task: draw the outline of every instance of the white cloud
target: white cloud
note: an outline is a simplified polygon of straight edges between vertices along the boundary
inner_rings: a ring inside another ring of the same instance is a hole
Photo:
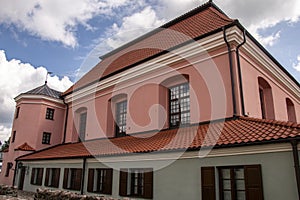
[[[108,33],[115,33],[114,36],[109,35],[107,44],[114,47],[131,39],[131,33],[128,37],[121,33],[130,29],[125,24],[133,25],[132,30],[139,29],[133,36],[140,35],[143,31],[148,31],[149,26],[148,22],[151,22],[150,26],[155,26],[162,21],[169,20],[189,10],[208,1],[205,0],[179,0],[175,1],[167,0],[154,0],[150,2],[134,0],[83,0],[79,1],[67,0],[53,0],[49,1],[37,0],[30,0],[24,1],[12,0],[8,1],[4,0],[0,0],[0,23],[11,25],[15,25],[20,30],[25,30],[31,34],[41,38],[45,40],[61,42],[67,46],[74,47],[78,44],[76,34],[78,25],[83,25],[87,30],[95,29],[88,22],[96,16],[105,15],[112,17],[119,16],[120,11],[125,13],[126,16],[120,25],[114,24]],[[214,2],[233,18],[238,18],[246,28],[262,42],[266,45],[271,45],[275,43],[271,37],[274,33],[268,36],[263,37],[259,34],[259,30],[263,30],[274,26],[283,21],[292,23],[299,21],[300,11],[300,0],[294,0],[285,1],[277,0],[245,0],[241,1],[229,0],[215,0]],[[136,23],[130,22],[130,16],[133,20],[135,15],[140,16],[146,21],[144,25]],[[146,13],[146,8],[153,13]],[[146,19],[142,17],[153,17]]]
[[[170,20],[196,7],[201,5],[206,2],[208,1],[206,0],[178,0],[174,1],[170,0],[155,0],[157,1],[156,3],[157,5],[155,6],[158,16],[167,20]]]
[[[15,25],[20,30],[25,30],[31,34],[39,37],[44,40],[55,41],[60,42],[67,46],[73,47],[77,46],[76,29],[78,25],[82,25],[86,27],[86,29],[94,29],[87,22],[95,16],[101,14],[110,14],[112,8],[113,9],[128,4],[131,0],[82,0],[78,1],[70,0],[52,0],[48,1],[40,0],[25,0],[27,1],[12,0],[8,1],[4,0],[0,0],[0,23],[11,25]]]
[[[274,33],[271,35],[264,37],[258,34],[259,33],[254,33],[254,37],[255,37],[263,44],[261,45],[268,46],[273,46],[280,38],[280,31],[279,31],[275,33]]]
[[[260,34],[260,31],[273,27],[281,22],[293,23],[299,21],[300,11],[300,1],[294,0],[283,2],[279,0],[266,0],[262,2],[258,0],[248,0],[242,1],[226,0],[228,1],[215,0],[214,2],[232,18],[238,18],[241,22],[253,35],[256,38],[265,46],[273,46],[280,38],[280,31],[272,32],[264,36]],[[98,47],[100,54],[117,47],[161,25],[162,23],[172,19],[208,1],[205,0],[180,0],[176,1],[164,0],[155,0],[149,4],[145,3],[143,7],[135,13],[131,13],[124,17],[120,24],[114,23],[106,32],[105,36],[98,40],[100,44]]]
[[[4,141],[8,140],[8,138],[11,132],[11,128],[8,128],[2,125],[0,125],[0,140],[3,145],[4,143]]]
[[[106,43],[109,47],[114,48],[116,48],[129,41],[132,40],[153,29],[160,26],[164,21],[159,19],[158,18],[155,11],[149,5],[142,10],[129,16],[124,17],[120,26],[119,27],[116,23],[112,25],[112,27],[108,30],[107,35],[110,35],[110,37],[106,38]]]
[[[300,72],[300,55],[298,55],[297,60],[297,62],[295,63],[293,63],[293,68],[299,72]]]
[[[276,40],[278,40],[280,35],[277,31],[270,34],[266,36],[262,36],[259,32],[275,26],[282,22],[291,23],[298,22],[300,15],[300,1],[298,0],[280,1],[282,0],[263,0],[265,1],[257,0],[245,0],[241,1],[231,0],[224,1],[220,0],[215,0],[216,4],[220,6],[230,17],[239,19],[239,20],[248,30],[252,34],[264,45],[272,46]]]
[[[0,50],[0,107],[0,138],[4,138],[8,136],[12,121],[12,116],[14,112],[15,106],[14,97],[23,92],[25,92],[41,85],[44,84],[47,72],[47,70],[43,67],[34,68],[31,64],[27,63],[23,63],[19,60],[14,59],[10,60],[7,60],[5,52],[2,50]],[[60,79],[56,76],[48,77],[48,85],[54,89],[61,91],[63,91],[70,87],[72,83],[67,76]]]

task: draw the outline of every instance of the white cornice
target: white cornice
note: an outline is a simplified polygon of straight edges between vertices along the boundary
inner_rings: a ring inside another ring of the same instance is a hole
[[[212,149],[205,157],[200,156],[198,151],[175,152],[150,153],[130,155],[116,156],[89,158],[87,160],[88,163],[113,163],[126,162],[149,161],[162,161],[175,160],[194,159],[198,159],[220,157],[236,156],[253,155],[270,153],[291,152],[292,148],[290,143],[279,143],[277,144],[254,145],[248,146],[236,147],[216,149]],[[83,162],[82,159],[75,158],[75,159],[69,158],[71,159],[62,159],[27,161],[21,161],[25,164],[45,164],[49,165],[50,164],[79,164]]]
[[[90,95],[93,96],[97,92],[103,90],[116,84],[121,84],[128,81],[136,78],[157,71],[165,66],[176,62],[182,60],[182,56],[187,59],[196,55],[203,53],[208,52],[221,47],[225,45],[222,31],[204,38],[196,42],[190,43],[184,46],[174,50],[170,53],[165,54],[127,70],[114,75],[101,81],[88,86],[73,92],[65,97],[66,103],[70,103],[81,99]],[[298,87],[268,56],[253,42],[247,37],[247,42],[241,47],[258,61],[265,70],[265,71],[270,73],[277,80],[281,82],[286,85],[287,89],[300,98],[300,92]],[[235,44],[240,44],[243,40],[241,31],[237,26],[227,29],[226,32],[228,42]],[[236,50],[232,47],[231,52]]]
[[[17,102],[21,100],[22,99],[28,99],[43,100],[49,101],[61,104],[65,104],[63,102],[63,100],[47,96],[43,95],[39,95],[25,94],[22,94],[18,95],[16,98],[15,96],[15,101]]]
[[[241,47],[248,53],[255,58],[255,60],[259,62],[260,64],[259,68],[260,67],[261,69],[257,68],[255,68],[263,73],[262,69],[270,73],[274,79],[282,83],[294,94],[298,97],[300,97],[300,92],[299,88],[294,81],[291,80],[286,73],[283,72],[267,55],[250,40],[248,39],[246,44]],[[241,54],[240,54],[243,58],[252,64],[252,66],[257,66],[253,62],[248,59],[245,55]]]
[[[50,106],[55,108],[64,109],[65,111],[66,107],[64,104],[62,104],[59,106],[54,102],[48,102],[50,101],[46,102],[43,102],[43,103],[36,101],[30,101],[26,100],[25,102],[18,103],[17,106],[19,106],[23,104],[28,104],[33,105],[35,104],[39,106],[41,105]]]
[[[224,45],[223,33],[218,33],[213,35],[209,36],[204,39],[191,43],[172,51],[171,53],[168,53],[134,67],[129,70],[124,71],[101,81],[88,86],[76,91],[71,94],[66,96],[66,103],[69,103],[73,101],[92,94],[95,94],[95,92],[103,90],[116,84],[116,83],[120,84],[129,80],[146,74],[157,70],[165,66],[176,62],[182,60],[182,57],[187,58],[193,57],[194,55],[204,53]],[[228,35],[232,36],[236,31],[232,29]],[[210,59],[206,58],[205,60]]]

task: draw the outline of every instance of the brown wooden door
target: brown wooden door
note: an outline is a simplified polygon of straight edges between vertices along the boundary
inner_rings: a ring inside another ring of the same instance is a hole
[[[27,168],[23,167],[22,166],[19,179],[18,188],[19,190],[23,190],[24,182],[25,177],[26,169]]]

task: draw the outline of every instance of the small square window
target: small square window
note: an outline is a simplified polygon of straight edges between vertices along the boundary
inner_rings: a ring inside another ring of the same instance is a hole
[[[52,133],[46,132],[43,133],[42,144],[50,144],[51,134]]]
[[[47,108],[46,113],[46,119],[53,120],[54,118],[54,109],[50,108]]]

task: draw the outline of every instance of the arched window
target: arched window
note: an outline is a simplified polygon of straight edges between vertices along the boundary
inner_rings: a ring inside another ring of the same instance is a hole
[[[288,98],[286,98],[286,104],[288,119],[288,121],[295,122],[296,122],[296,115],[294,105],[292,101]]]
[[[75,111],[76,116],[77,128],[78,135],[78,139],[79,143],[81,141],[85,141],[86,130],[87,118],[87,108],[83,107],[78,109]]]
[[[258,77],[259,91],[259,95],[260,103],[262,118],[265,119],[275,119],[274,108],[273,98],[272,95],[272,91],[271,87],[266,80],[261,77]]]
[[[116,137],[121,137],[126,135],[127,114],[127,94],[118,94],[110,99],[108,103],[108,126],[107,130],[111,132],[111,131],[114,132]]]
[[[190,124],[190,95],[189,76],[187,75],[176,75],[163,81],[160,85],[166,89],[164,90],[168,92],[166,93],[161,91],[162,95],[166,95],[167,99],[167,101],[161,103],[165,103],[168,105],[163,105],[167,110],[168,108],[168,116],[169,122],[168,120],[169,127],[178,127],[181,125],[185,125]],[[163,99],[165,98],[160,98]]]

